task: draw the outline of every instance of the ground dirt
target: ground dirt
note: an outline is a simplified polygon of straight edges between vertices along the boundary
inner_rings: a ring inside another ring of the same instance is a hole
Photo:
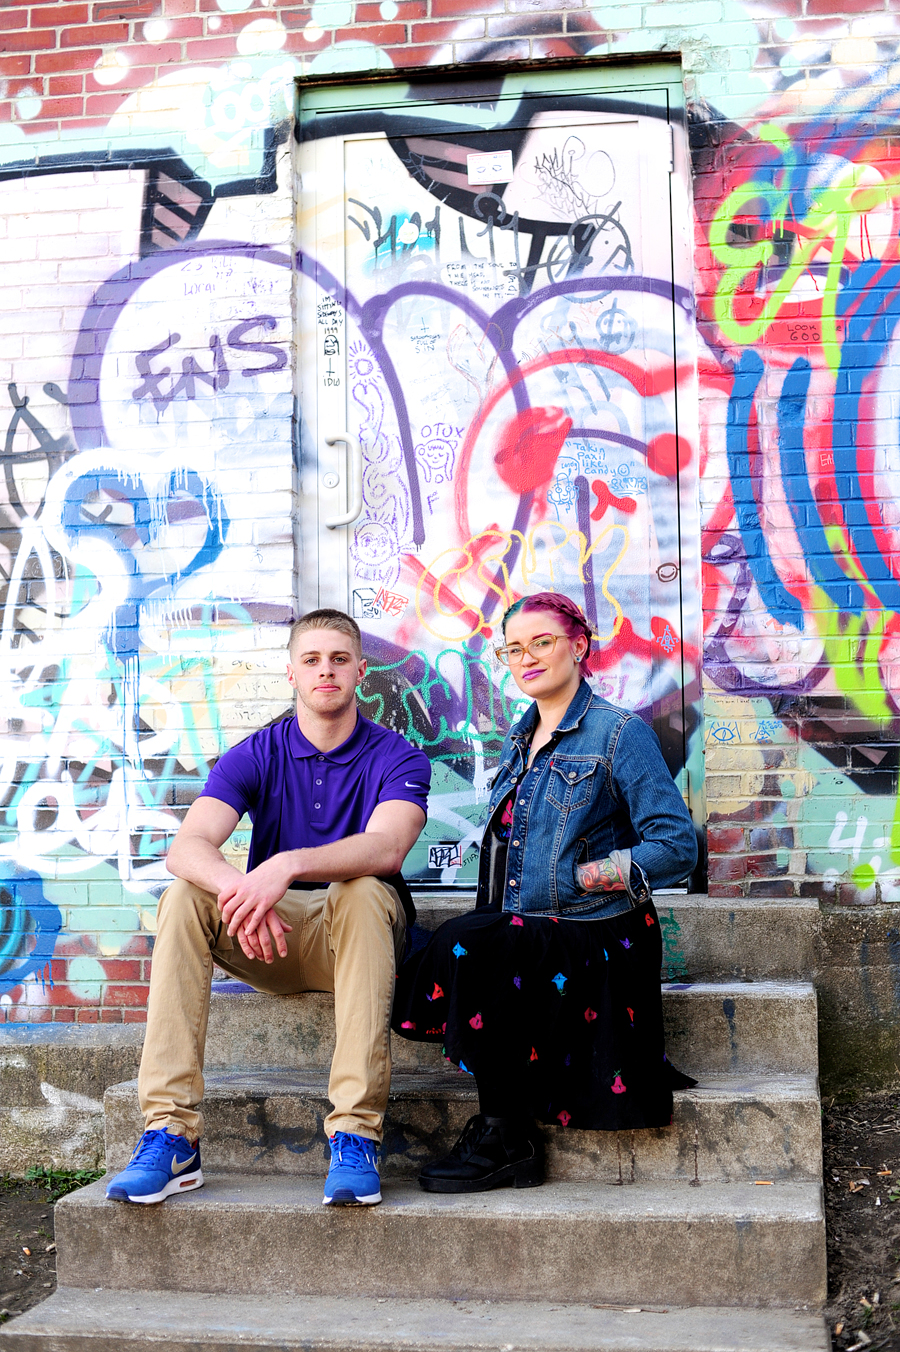
[[[900,1352],[900,1095],[892,1094],[859,1101],[851,1105],[826,1102],[823,1114],[824,1176],[828,1235],[829,1303],[826,1310],[835,1352]],[[53,1240],[53,1208],[47,1189],[35,1183],[0,1178],[0,1322],[31,1308],[52,1293],[56,1284],[56,1258]]]
[[[56,1261],[53,1208],[45,1188],[37,1184],[0,1178],[0,1321],[4,1321],[32,1307],[52,1293],[56,1286]]]
[[[833,1348],[842,1352],[900,1352],[900,1095],[892,1094],[843,1105],[826,1102],[823,1114],[824,1173],[828,1242],[829,1304],[826,1311],[833,1334]]]

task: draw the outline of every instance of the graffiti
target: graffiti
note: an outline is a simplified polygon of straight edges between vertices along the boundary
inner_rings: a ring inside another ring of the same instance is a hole
[[[230,376],[225,347],[239,353],[238,361],[247,359],[241,354],[256,353],[270,358],[269,364],[241,369],[244,376],[278,371],[287,365],[287,353],[278,345],[247,341],[245,335],[256,328],[275,329],[277,321],[273,316],[264,315],[242,321],[229,331],[224,341],[215,333],[208,338],[212,364],[208,370],[202,369],[192,355],[183,356],[181,363],[181,375],[172,381],[167,391],[162,388],[162,381],[172,374],[171,367],[152,370],[151,359],[161,357],[180,342],[181,334],[172,334],[154,347],[138,352],[135,356],[135,365],[142,381],[130,394],[134,402],[149,397],[158,412],[162,412],[169,403],[181,394],[189,400],[197,399],[197,383],[205,384],[214,392],[227,389]],[[212,288],[211,282],[205,285]]]
[[[636,243],[642,236],[633,196],[613,182],[615,154],[591,130],[567,140],[539,129],[506,190],[469,193],[465,211],[413,182],[403,159],[408,142],[366,143],[362,164],[382,168],[359,194],[348,180],[346,284],[338,289],[313,251],[300,250],[300,274],[311,279],[317,391],[339,397],[362,453],[362,512],[346,541],[347,590],[320,598],[349,606],[364,624],[369,673],[359,696],[365,711],[428,749],[435,763],[435,791],[428,831],[409,871],[425,880],[454,883],[471,877],[494,757],[523,700],[487,648],[501,610],[524,589],[558,585],[582,601],[620,669],[609,687],[648,716],[673,683],[664,668],[681,643],[681,609],[663,612],[647,592],[643,551],[674,552],[673,515],[651,508],[651,472],[665,494],[673,480],[654,468],[656,439],[673,434],[677,382],[665,333],[691,313],[685,286],[635,271]],[[23,665],[10,675],[11,707],[35,691],[41,728],[28,731],[27,773],[10,761],[4,847],[10,861],[48,880],[81,879],[134,899],[96,922],[73,998],[104,998],[106,961],[127,951],[148,922],[165,877],[165,846],[214,756],[285,703],[273,679],[283,635],[266,627],[287,619],[296,607],[290,487],[294,465],[303,473],[316,432],[315,395],[306,383],[298,428],[292,386],[291,259],[271,248],[216,239],[229,199],[207,164],[204,214],[153,169],[153,249],[95,276],[62,369],[43,385],[57,422],[37,417],[30,385],[12,386],[10,442],[25,466],[34,437],[47,465],[38,505],[14,521],[54,596],[58,636],[37,631],[48,676]],[[25,636],[29,617],[21,597],[3,632]],[[653,321],[645,331],[633,317],[635,296]]]
[[[106,112],[9,71],[0,175],[4,204],[3,478],[0,484],[0,781],[0,982],[6,1009],[111,1007],[114,966],[145,953],[169,838],[216,755],[284,708],[282,625],[308,603],[340,604],[362,621],[369,664],[361,707],[426,748],[434,763],[433,814],[408,870],[423,885],[470,884],[494,757],[523,701],[492,653],[504,608],[529,590],[563,589],[583,606],[599,639],[590,664],[597,691],[649,720],[694,810],[710,812],[772,832],[773,879],[786,896],[812,878],[843,901],[900,897],[900,608],[896,338],[900,304],[900,169],[893,130],[899,77],[896,15],[857,15],[858,36],[824,12],[803,28],[787,13],[763,18],[740,0],[727,10],[728,35],[688,6],[649,6],[647,49],[682,50],[693,163],[687,167],[678,82],[661,66],[609,94],[594,55],[626,55],[638,46],[608,9],[529,17],[529,60],[567,58],[566,75],[501,67],[520,52],[519,20],[485,4],[492,37],[473,37],[470,17],[434,21],[440,46],[416,39],[416,64],[457,65],[463,40],[470,83],[347,86],[337,107],[294,97],[303,75],[388,70],[408,36],[360,25],[353,7],[313,14],[288,0],[211,5],[196,23],[163,0],[136,13],[126,40],[89,50],[84,83]],[[310,522],[322,437],[347,427],[362,455],[362,512],[330,545]],[[711,852],[710,888],[728,881]],[[669,973],[681,974],[674,930]]]
[[[835,373],[840,364],[843,340],[837,306],[840,284],[848,267],[876,259],[883,262],[895,236],[895,203],[900,194],[900,179],[886,179],[875,165],[851,163],[833,155],[826,167],[820,154],[812,174],[803,139],[795,142],[777,127],[763,126],[756,131],[761,144],[771,150],[764,172],[735,188],[718,209],[710,225],[709,240],[713,254],[724,270],[716,295],[716,319],[727,339],[744,344],[756,343],[767,334],[788,305],[796,306],[798,285],[804,278],[821,277],[821,297],[816,304],[817,314],[794,319],[776,337],[779,341],[820,343],[825,361]]]
[[[440,208],[436,206],[434,218],[423,225],[421,214],[415,211],[398,225],[399,216],[395,213],[391,215],[386,228],[382,233],[383,220],[381,209],[376,205],[369,205],[352,197],[349,202],[369,218],[361,221],[348,213],[348,221],[360,230],[366,242],[371,242],[373,252],[372,267],[392,266],[396,263],[398,251],[402,254],[414,250],[419,251],[431,242],[438,256],[440,244]],[[423,334],[413,338],[418,343],[427,342],[429,335]],[[379,260],[379,251],[387,243],[389,251]]]
[[[724,688],[769,699],[781,721],[761,717],[741,740],[781,758],[794,737],[804,745],[800,760],[814,776],[829,764],[843,767],[848,799],[863,791],[867,810],[836,821],[823,852],[810,843],[807,869],[838,885],[840,899],[893,899],[900,876],[900,825],[894,752],[888,748],[900,723],[892,668],[900,593],[896,579],[896,537],[891,502],[895,496],[896,436],[872,433],[893,391],[892,361],[898,301],[896,160],[881,138],[879,97],[872,98],[864,131],[850,103],[838,95],[829,110],[829,134],[821,136],[822,123],[760,122],[742,146],[731,181],[709,224],[709,253],[719,266],[706,314],[734,359],[726,448],[731,502],[712,514],[706,540],[707,582],[717,589],[713,607],[727,618],[708,630],[707,653]],[[880,822],[866,858],[860,858],[866,823],[875,814]],[[800,697],[813,720],[782,721]],[[767,504],[779,497],[785,511],[764,509],[754,487],[763,483]],[[766,662],[778,644],[791,658]],[[761,424],[772,409],[772,431]],[[728,533],[732,511],[738,535]],[[834,717],[838,702],[847,714]]]
[[[678,638],[673,634],[669,622],[660,625],[659,621],[655,626],[651,620],[651,628],[653,632],[653,642],[659,645],[667,655],[671,656],[679,646]]]
[[[456,453],[459,442],[465,431],[465,427],[439,423],[433,425],[428,424],[422,427],[420,434],[422,439],[415,447],[416,460],[421,469],[424,480],[429,485],[433,482],[436,487],[453,482]]]
[[[429,867],[434,869],[455,868],[459,867],[463,861],[463,852],[458,843],[453,841],[442,842],[438,845],[429,847],[428,856]]]
[[[770,719],[762,719],[755,730],[751,735],[753,741],[759,743],[770,743],[777,739],[780,729],[780,725],[777,721]]]
[[[409,604],[409,598],[399,593],[392,592],[382,587],[376,592],[374,588],[356,588],[353,593],[353,614],[356,619],[374,619],[382,615],[390,616],[396,618],[402,615]]]
[[[0,886],[0,991],[21,985],[29,976],[36,976],[43,984],[49,979],[49,965],[62,924],[62,917],[58,907],[48,902],[44,896],[42,880],[39,875],[7,865]]]
[[[107,963],[132,947],[165,879],[164,852],[180,817],[174,807],[181,793],[195,793],[213,758],[229,743],[217,711],[248,686],[247,660],[229,654],[246,652],[246,634],[267,610],[289,616],[278,595],[228,584],[258,551],[240,516],[241,489],[229,476],[229,415],[244,421],[249,399],[270,416],[287,397],[285,428],[290,446],[290,388],[265,387],[288,363],[283,347],[253,341],[278,323],[272,314],[246,315],[256,300],[252,289],[242,294],[243,317],[220,328],[207,319],[235,275],[252,267],[246,253],[230,259],[227,251],[155,254],[102,284],[83,316],[66,387],[46,380],[38,396],[13,382],[4,450],[1,662],[7,718],[2,734],[3,806],[0,839],[5,881],[0,893],[0,989],[19,989],[29,976],[45,984],[62,932],[59,880],[68,880],[66,916],[88,926],[77,956],[68,957],[68,1003],[101,1002],[108,985]],[[158,358],[178,352],[181,375],[171,377]],[[183,307],[178,330],[160,320]],[[72,908],[79,889],[98,902]],[[255,269],[264,301],[267,265]],[[202,343],[209,355],[205,366],[194,357]]]
[[[461,635],[463,642],[482,632],[488,635],[497,611],[504,612],[517,596],[510,579],[510,563],[516,561],[526,590],[559,590],[574,578],[583,586],[593,574],[594,555],[611,556],[600,582],[601,593],[613,612],[606,638],[615,637],[625,616],[621,605],[607,585],[623,557],[630,538],[624,526],[610,526],[589,544],[580,530],[559,529],[556,522],[540,522],[529,534],[490,530],[436,557],[428,570],[413,559],[407,561],[418,574],[415,610],[424,629],[439,639],[451,640],[445,621],[462,621],[465,626]],[[466,600],[466,590],[475,594],[472,600]],[[482,596],[487,585],[487,602]]]
[[[569,135],[561,147],[542,152],[533,165],[533,177],[539,185],[540,195],[561,219],[569,219],[574,216],[595,213],[600,199],[611,191],[615,183],[616,173],[611,157],[601,150],[589,154],[582,139],[576,135]]]

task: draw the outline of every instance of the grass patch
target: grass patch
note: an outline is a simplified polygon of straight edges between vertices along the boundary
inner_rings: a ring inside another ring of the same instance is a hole
[[[103,1177],[105,1173],[104,1169],[59,1170],[49,1166],[38,1165],[29,1169],[24,1176],[24,1181],[44,1188],[47,1194],[47,1200],[52,1203],[69,1194]]]

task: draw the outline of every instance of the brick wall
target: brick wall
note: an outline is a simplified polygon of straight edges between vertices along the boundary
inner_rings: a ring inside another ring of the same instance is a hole
[[[4,825],[0,837],[0,1020],[125,1021],[142,1019],[156,899],[165,881],[164,847],[217,754],[284,708],[283,628],[310,590],[300,499],[303,393],[295,411],[293,89],[304,78],[456,65],[450,87],[485,66],[577,60],[620,65],[665,57],[681,63],[691,154],[677,177],[676,203],[692,213],[698,383],[694,456],[702,520],[703,621],[694,656],[679,651],[686,732],[684,774],[692,778],[697,826],[708,829],[710,891],[726,897],[813,895],[853,906],[897,901],[900,836],[896,811],[898,763],[898,445],[893,347],[898,225],[896,9],[862,0],[769,4],[690,0],[594,7],[562,1],[318,0],[312,6],[261,0],[98,0],[94,3],[8,4],[0,13],[0,369],[5,390],[5,487],[0,487]],[[459,721],[474,785],[497,748],[469,695]],[[416,582],[386,573],[368,580],[405,603]],[[620,629],[598,674],[616,699]],[[423,705],[445,698],[436,674],[416,676]],[[442,789],[458,791],[448,750]]]

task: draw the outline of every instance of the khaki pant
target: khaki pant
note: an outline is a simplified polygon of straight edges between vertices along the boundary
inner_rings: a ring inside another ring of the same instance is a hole
[[[274,910],[293,929],[285,935],[289,954],[270,963],[246,958],[236,939],[229,938],[214,895],[184,880],[176,880],[160,898],[157,935],[152,958],[147,1027],[139,1075],[139,1098],[147,1129],[162,1128],[193,1139],[202,1134],[203,1061],[214,963],[262,992],[281,995],[312,991],[334,991],[336,1036],[328,1092],[334,1108],[324,1122],[327,1134],[345,1130],[380,1142],[391,1074],[390,1023],[396,968],[403,955],[406,926],[405,910],[394,889],[373,877],[363,877],[311,892],[289,891]]]

